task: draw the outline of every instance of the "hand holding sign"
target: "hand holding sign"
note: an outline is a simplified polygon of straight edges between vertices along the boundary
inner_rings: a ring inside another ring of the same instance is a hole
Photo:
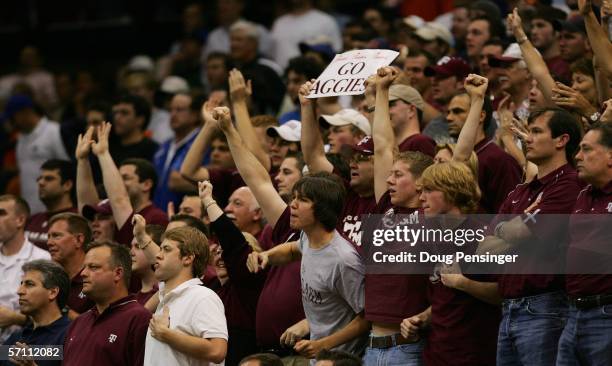
[[[312,79],[308,81],[301,85],[298,92],[300,104],[302,107],[306,107],[311,106],[312,102],[309,98],[309,94],[311,93],[311,89],[313,84],[316,80]]]
[[[334,59],[319,77],[312,85],[312,90],[308,98],[316,98],[343,95],[354,95],[363,94],[365,90],[365,81],[370,75],[375,74],[380,67],[387,66],[398,56],[399,52],[388,50],[366,49],[364,50],[355,50],[336,55]]]
[[[377,70],[376,85],[377,89],[389,89],[391,85],[396,78],[398,74],[396,70],[390,67],[382,67]]]

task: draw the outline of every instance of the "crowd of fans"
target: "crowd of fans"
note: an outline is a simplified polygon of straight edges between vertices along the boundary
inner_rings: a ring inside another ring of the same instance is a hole
[[[612,215],[612,49],[608,25],[612,15],[612,1],[569,0],[564,4],[536,1],[499,3],[485,0],[448,2],[445,14],[414,16],[411,1],[397,2],[396,7],[370,6],[359,20],[318,11],[309,0],[293,1],[291,11],[275,20],[271,29],[244,19],[242,0],[220,0],[217,29],[205,29],[199,21],[203,7],[195,2],[185,8],[185,33],[161,59],[138,54],[117,72],[117,90],[112,99],[101,98],[93,74],[54,74],[44,68],[36,47],[23,48],[20,72],[0,77],[0,97],[3,101],[0,131],[0,343],[18,348],[63,345],[63,361],[14,356],[0,365],[400,365],[612,365],[612,278],[609,270],[610,252],[589,253],[587,244],[610,236],[598,220],[579,219],[584,214]],[[537,258],[545,265],[562,260],[568,268],[586,262],[593,264],[591,274],[466,274],[452,266],[437,266],[428,274],[375,274],[367,272],[364,255],[372,245],[364,230],[366,217],[379,214],[386,225],[410,217],[416,226],[426,217],[452,215],[464,218],[458,228],[474,228],[473,213],[492,214],[491,230],[484,240],[462,247],[467,252],[511,246],[528,239],[531,245],[558,242],[556,249]],[[338,53],[355,49],[395,49],[400,56],[367,79],[363,95],[308,98],[314,81]],[[565,224],[551,230],[536,223],[535,215],[566,214]]]

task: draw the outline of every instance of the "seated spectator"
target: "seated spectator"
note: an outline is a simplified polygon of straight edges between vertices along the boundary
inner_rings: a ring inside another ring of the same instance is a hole
[[[67,332],[64,347],[64,356],[63,365],[69,366],[84,365],[143,365],[145,349],[145,337],[151,316],[150,312],[143,308],[132,295],[128,295],[128,289],[131,273],[131,260],[129,251],[125,246],[108,242],[94,243],[88,247],[83,272],[83,293],[95,303],[94,307],[74,320]]]
[[[38,189],[36,181],[41,166],[47,159],[56,159],[69,160],[68,154],[61,137],[59,124],[48,119],[30,97],[25,95],[14,95],[6,102],[4,117],[10,121],[18,133],[16,149],[16,158],[20,179],[20,195],[25,198],[29,205],[32,213],[45,212],[45,207],[38,197]]]
[[[73,213],[61,213],[52,217],[49,223],[49,236],[47,245],[53,261],[61,265],[70,278],[70,290],[66,303],[66,307],[62,310],[67,310],[70,319],[74,319],[94,306],[93,301],[85,296],[82,290],[83,286],[83,279],[81,272],[84,267],[84,263],[86,248],[92,241],[92,232],[89,226],[89,222],[83,216]]]
[[[160,302],[154,315],[146,336],[145,365],[187,365],[198,362],[222,363],[226,356],[228,335],[226,321],[221,300],[212,290],[202,286],[199,278],[205,265],[209,260],[208,240],[203,234],[194,228],[185,227],[167,230],[156,259],[155,272],[156,278],[163,283],[159,293]]]
[[[111,139],[109,149],[114,161],[120,164],[128,158],[140,158],[151,161],[158,147],[157,143],[145,136],[144,132],[151,116],[151,107],[145,99],[136,95],[126,95],[119,98],[112,107],[113,125],[114,136],[115,138]]]
[[[70,322],[67,316],[61,313],[66,303],[68,296],[70,281],[62,267],[55,263],[47,260],[35,260],[25,263],[22,267],[23,274],[18,291],[20,306],[20,312],[28,317],[28,322],[21,330],[12,334],[10,338],[5,341],[4,345],[25,347],[34,345],[49,346],[62,345]],[[54,361],[36,361],[39,366],[61,366],[62,360]],[[4,360],[0,360],[0,366],[7,366],[14,363]]]
[[[40,199],[46,207],[46,211],[31,216],[26,227],[26,235],[29,241],[43,249],[47,249],[47,231],[49,227],[49,219],[56,214],[66,212],[76,212],[76,206],[73,200],[75,189],[75,168],[72,162],[61,160],[53,159],[45,161],[40,169],[40,175],[37,180],[38,184],[38,194]]]
[[[18,312],[19,302],[17,292],[22,273],[22,265],[32,260],[43,259],[47,260],[51,258],[48,252],[35,246],[29,242],[25,235],[25,226],[30,214],[29,207],[26,201],[18,196],[10,195],[0,195],[0,244],[1,242],[0,252],[0,342],[5,341],[12,332],[18,329],[13,325],[22,325],[25,321],[25,317]]]

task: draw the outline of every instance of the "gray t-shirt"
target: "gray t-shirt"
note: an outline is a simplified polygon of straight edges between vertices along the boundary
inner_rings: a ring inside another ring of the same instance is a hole
[[[356,315],[364,310],[364,284],[365,266],[362,259],[353,246],[336,231],[331,241],[324,247],[317,249],[310,248],[307,236],[302,232],[300,237],[299,248],[302,254],[301,269],[302,298],[305,314],[310,326],[310,339],[315,340],[325,337],[338,331],[345,327]],[[364,350],[367,333],[335,348],[336,349],[359,355]]]

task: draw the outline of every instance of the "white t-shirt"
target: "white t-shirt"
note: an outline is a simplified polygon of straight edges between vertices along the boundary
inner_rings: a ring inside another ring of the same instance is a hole
[[[163,109],[154,108],[152,111],[150,120],[147,128],[152,134],[151,139],[160,145],[172,138],[174,138],[174,132],[170,126],[170,116],[169,112]]]
[[[189,335],[205,338],[217,338],[228,339],[228,332],[223,303],[216,293],[206,287],[202,286],[200,279],[194,278],[183,283],[164,296],[162,285],[158,291],[160,302],[154,315],[161,315],[164,307],[168,305],[170,312],[170,328],[179,330]],[[224,362],[217,364],[192,358],[171,348],[168,344],[159,341],[152,337],[149,329],[146,337],[144,365],[151,366],[157,365],[164,366],[168,365],[179,366],[203,366],[224,365]]]
[[[342,40],[340,31],[338,25],[334,19],[329,15],[316,9],[312,9],[303,14],[299,15],[287,14],[280,17],[274,22],[271,33],[275,43],[274,48],[274,59],[283,69],[287,66],[290,59],[300,55],[298,44],[303,41],[307,41],[321,35],[324,35],[330,38],[333,48],[337,53],[342,47]]]
[[[44,259],[51,260],[50,254],[46,251],[37,247],[26,239],[18,253],[10,256],[5,256],[0,250],[0,305],[8,308],[12,310],[19,310],[19,305],[17,292],[23,275],[22,266],[26,263],[33,260]],[[12,332],[14,328],[5,329],[0,327],[0,343],[4,342]]]
[[[56,159],[69,160],[69,157],[63,144],[60,133],[60,127],[58,123],[43,117],[35,128],[29,134],[19,134],[16,149],[16,158],[20,176],[21,196],[28,202],[32,214],[46,211],[45,207],[38,197],[38,189],[37,178],[40,173],[40,168],[43,163],[50,159]]]

